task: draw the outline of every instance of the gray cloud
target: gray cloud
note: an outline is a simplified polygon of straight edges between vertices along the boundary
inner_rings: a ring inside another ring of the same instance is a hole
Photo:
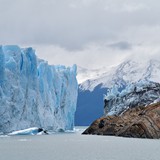
[[[118,49],[122,50],[131,49],[132,47],[133,46],[129,43],[124,41],[120,42],[114,43],[113,44],[109,44],[108,46],[114,49]]]
[[[101,64],[105,56],[106,60],[106,64],[116,63],[114,59],[118,56],[123,58],[127,56],[133,51],[137,55],[141,49],[139,45],[140,43],[143,51],[145,47],[150,46],[150,48],[154,48],[158,46],[160,41],[160,9],[159,11],[160,1],[156,0],[133,0],[135,1],[127,0],[44,0],[46,1],[38,0],[0,0],[0,44],[18,44],[22,46],[35,46],[40,56],[44,57],[52,63],[61,63],[60,58],[66,56],[64,64],[70,64],[72,59],[73,63],[77,62],[77,58],[79,58],[78,64],[92,67],[96,67]],[[94,60],[95,65],[91,64],[89,65],[87,61],[89,56]],[[112,51],[113,59],[107,60]],[[104,61],[103,65],[105,65]]]

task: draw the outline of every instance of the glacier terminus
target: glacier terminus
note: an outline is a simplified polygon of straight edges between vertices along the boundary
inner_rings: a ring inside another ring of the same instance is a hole
[[[50,65],[45,61],[37,58],[34,49],[30,48],[23,49],[15,45],[9,45],[7,46],[0,46],[0,132],[7,133],[12,131],[19,130],[31,127],[39,127],[43,128],[47,130],[59,131],[66,130],[72,130],[74,126],[74,116],[76,108],[78,86],[76,78],[76,72],[77,68],[75,64],[73,67],[68,67],[57,65],[58,66]]]

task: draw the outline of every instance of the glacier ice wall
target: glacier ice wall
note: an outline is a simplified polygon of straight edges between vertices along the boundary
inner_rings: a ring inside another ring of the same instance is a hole
[[[31,48],[22,49],[17,46],[0,46],[0,132],[8,132],[27,128],[32,127],[42,127],[46,129],[51,129],[55,131],[61,130],[68,130],[73,129],[74,123],[74,116],[76,108],[78,87],[76,77],[76,65],[70,68],[69,67],[49,65],[46,61],[38,59],[35,54],[35,51]]]

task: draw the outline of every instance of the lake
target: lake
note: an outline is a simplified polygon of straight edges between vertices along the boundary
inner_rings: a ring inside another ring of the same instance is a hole
[[[106,136],[81,135],[81,134],[85,128],[83,127],[76,127],[75,133],[58,133],[50,135],[28,136],[9,136],[11,137],[4,136],[0,136],[0,160],[160,160],[160,140],[143,139],[125,138],[118,137]]]

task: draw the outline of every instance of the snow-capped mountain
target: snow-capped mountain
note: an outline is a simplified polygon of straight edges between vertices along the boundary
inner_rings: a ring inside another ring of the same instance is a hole
[[[103,114],[103,105],[104,107],[103,98],[103,94],[106,94],[108,89],[109,89],[115,86],[118,86],[119,90],[123,90],[128,84],[135,83],[142,80],[150,81],[160,83],[160,60],[150,59],[150,60],[134,58],[133,60],[132,57],[126,60],[120,64],[116,66],[108,67],[105,71],[105,67],[103,71],[99,71],[100,74],[92,77],[88,76],[89,78],[87,79],[87,74],[85,75],[86,81],[83,82],[79,84],[79,89],[78,102],[76,114],[76,124],[79,125],[88,125]],[[91,71],[90,75],[94,75],[92,69]],[[84,122],[84,118],[85,120],[87,122]],[[81,72],[77,73],[81,74]],[[80,75],[78,76],[81,77]]]
[[[107,87],[111,87],[115,85],[124,85],[127,83],[138,82],[139,80],[143,80],[143,79],[155,82],[160,82],[160,60],[153,60],[155,59],[146,61],[138,60],[127,60],[117,66],[108,68],[109,69],[98,76],[90,79],[90,78],[84,82],[80,84],[80,89],[82,90],[86,90],[93,91],[95,87],[99,85],[99,84],[103,85],[101,86],[102,88]],[[99,72],[102,73],[102,72],[103,71]]]
[[[73,129],[74,123],[74,116],[76,108],[78,86],[76,78],[76,65],[67,68],[63,66],[51,66],[45,61],[38,59],[36,55],[35,56],[35,51],[31,48],[22,49],[17,46],[0,46],[0,132],[11,132],[9,131],[19,130],[31,127],[38,127],[46,129],[51,129],[55,131],[60,130],[66,130]]]

